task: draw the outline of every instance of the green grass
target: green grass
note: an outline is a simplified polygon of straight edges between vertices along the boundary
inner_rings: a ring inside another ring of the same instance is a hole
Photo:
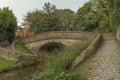
[[[20,67],[18,68],[25,66],[23,65],[27,65],[31,63],[35,63],[34,62],[32,59],[24,60],[16,60],[18,61],[7,60],[3,58],[0,57],[0,71],[5,70],[14,66],[14,65]]]
[[[16,42],[15,45],[15,49],[23,53],[32,54],[33,54],[32,51],[31,51],[28,49],[27,48],[22,42]]]
[[[92,41],[93,40],[86,40],[81,43],[78,43],[73,45],[70,47],[65,48],[63,51],[54,56],[47,58],[45,62],[46,68],[44,71],[39,74],[35,76],[34,76],[33,80],[87,80],[85,79],[87,78],[83,77],[77,73],[73,71],[70,71],[68,70],[71,64],[75,59],[82,51],[88,47]]]
[[[78,43],[64,49],[65,50],[59,53],[58,54],[57,56],[53,56],[53,58],[47,59],[46,64],[47,67],[49,68],[60,69],[58,68],[62,69],[66,69],[66,67],[70,65],[77,56],[87,47],[88,47],[88,45],[92,42],[90,40],[86,40],[86,41],[81,42],[83,43]]]
[[[15,61],[6,60],[2,58],[0,58],[0,70],[2,70],[10,67],[16,63]]]

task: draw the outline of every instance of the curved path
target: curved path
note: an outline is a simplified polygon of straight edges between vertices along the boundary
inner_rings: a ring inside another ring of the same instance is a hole
[[[81,65],[77,67],[76,71],[80,72],[82,74],[87,75],[85,76],[89,79],[87,80],[120,80],[120,50],[114,39],[116,39],[111,35],[104,35],[104,39],[105,39],[101,45],[100,47],[95,54],[95,55],[90,58],[85,62]]]

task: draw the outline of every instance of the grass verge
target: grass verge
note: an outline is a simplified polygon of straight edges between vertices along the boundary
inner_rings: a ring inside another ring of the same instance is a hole
[[[0,73],[5,71],[9,71],[14,70],[25,67],[25,66],[29,66],[37,64],[38,62],[31,58],[30,58],[26,60],[16,60],[18,61],[7,60],[3,58],[0,57]]]
[[[33,54],[32,51],[31,51],[21,42],[17,41],[15,44],[15,46],[14,46],[16,50],[20,51],[20,52],[29,54]]]
[[[82,51],[88,47],[92,41],[93,40],[87,40],[83,41],[84,42],[78,44],[78,43],[73,45],[70,47],[65,48],[63,51],[54,56],[47,58],[45,62],[46,68],[44,71],[39,74],[35,75],[33,78],[33,80],[86,80],[86,78],[73,71],[71,71],[67,70],[71,64],[75,59]]]
[[[2,58],[0,58],[0,70],[2,70],[10,67],[16,63],[15,61],[6,60]]]

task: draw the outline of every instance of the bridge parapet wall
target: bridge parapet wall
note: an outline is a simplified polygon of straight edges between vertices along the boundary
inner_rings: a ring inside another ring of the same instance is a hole
[[[84,51],[83,49],[83,53],[82,51],[79,56],[74,60],[70,67],[72,69],[76,68],[79,64],[80,65],[91,56],[95,54],[96,50],[99,48],[102,43],[104,39],[103,40],[103,35],[98,35],[94,40],[88,47],[88,49],[87,47]]]
[[[69,32],[63,31],[60,31],[56,32],[50,32],[42,33],[37,35],[33,35],[35,36],[25,38],[23,41],[25,44],[33,42],[42,40],[55,39],[69,39],[82,40],[89,39],[93,39],[97,36],[96,35],[95,33],[83,32],[75,32],[73,31]]]

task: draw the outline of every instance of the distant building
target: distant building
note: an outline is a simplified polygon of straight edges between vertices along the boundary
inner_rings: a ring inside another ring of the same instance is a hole
[[[19,27],[18,27],[16,32],[16,36],[19,36],[23,37],[32,36],[34,34],[27,29],[29,28]]]

